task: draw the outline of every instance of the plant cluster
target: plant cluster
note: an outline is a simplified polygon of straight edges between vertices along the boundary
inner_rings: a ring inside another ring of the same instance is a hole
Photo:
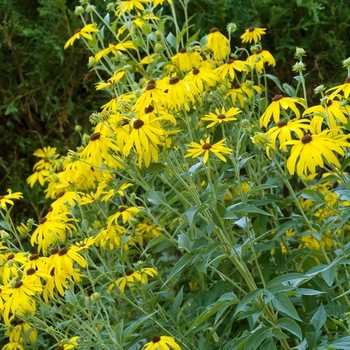
[[[146,350],[181,349],[348,349],[350,304],[348,293],[350,178],[346,171],[349,160],[348,128],[350,80],[329,89],[321,84],[314,90],[321,102],[312,105],[307,97],[305,50],[297,46],[292,70],[296,75],[293,84],[283,84],[271,73],[276,65],[274,55],[263,47],[266,28],[250,27],[238,34],[234,23],[227,24],[227,35],[214,27],[203,37],[190,24],[187,1],[178,1],[183,11],[183,24],[177,19],[178,13],[172,0],[133,0],[107,4],[103,11],[84,0],[74,10],[83,23],[65,43],[67,51],[81,41],[92,55],[87,59],[91,71],[97,76],[96,89],[104,93],[105,101],[90,117],[91,132],[82,136],[81,145],[63,157],[52,144],[36,150],[34,156],[39,158],[27,180],[30,187],[43,186],[46,203],[45,214],[36,222],[32,219],[14,225],[10,213],[23,194],[13,189],[0,196],[1,226],[0,310],[3,321],[3,349],[45,348],[64,349],[142,349]],[[348,59],[342,62],[350,77]],[[270,84],[277,93],[270,98]],[[162,13],[166,5],[172,16]]]

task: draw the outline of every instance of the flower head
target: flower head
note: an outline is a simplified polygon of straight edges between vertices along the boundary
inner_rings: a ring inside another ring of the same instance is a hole
[[[267,126],[272,116],[276,124],[279,122],[280,118],[281,110],[284,111],[288,109],[292,110],[298,119],[300,117],[300,113],[297,107],[296,108],[296,103],[304,106],[304,101],[298,98],[284,97],[281,95],[277,95],[272,98],[272,102],[260,118],[260,127],[267,127]]]
[[[213,52],[214,59],[217,60],[221,60],[226,59],[230,52],[231,51],[230,46],[229,40],[222,34],[220,32],[217,28],[212,28],[209,35],[208,36],[207,48]]]
[[[92,36],[88,33],[93,32],[99,32],[99,29],[95,28],[94,25],[95,24],[87,24],[86,26],[81,29],[77,29],[75,32],[75,33],[66,43],[64,47],[65,50],[69,45],[73,45],[73,44],[76,39],[80,39],[81,36],[89,40],[92,40]]]
[[[216,108],[215,110],[215,114],[211,112],[207,115],[204,117],[200,119],[202,120],[211,121],[211,123],[206,127],[208,128],[212,127],[219,123],[220,124],[224,122],[227,122],[236,120],[238,119],[233,117],[238,114],[242,112],[237,108],[235,107],[230,108],[227,112],[223,106],[221,112]]]
[[[13,194],[11,189],[9,189],[7,190],[8,194],[4,195],[0,195],[0,207],[5,210],[7,210],[7,204],[12,205],[10,206],[14,205],[14,202],[11,200],[14,199],[18,199],[23,198],[23,196],[21,192],[16,192],[14,193]]]
[[[224,139],[220,141],[213,145],[209,143],[210,141],[210,137],[209,137],[205,140],[207,141],[201,140],[200,139],[200,144],[193,142],[190,143],[190,145],[191,149],[188,150],[188,154],[185,155],[185,158],[190,157],[194,158],[199,156],[203,154],[204,152],[204,157],[203,162],[205,163],[208,161],[210,152],[214,153],[218,158],[225,162],[227,162],[226,161],[225,157],[220,153],[228,154],[232,153],[232,149],[228,148],[223,145],[226,139]]]
[[[152,338],[151,342],[145,344],[142,350],[167,350],[170,348],[169,347],[174,350],[181,350],[180,346],[175,342],[174,338],[168,336],[164,336],[154,335]]]
[[[261,40],[261,35],[264,35],[266,30],[266,28],[263,28],[249,27],[245,32],[242,36],[241,34],[242,43],[249,42],[250,44],[253,40],[255,44],[256,43]]]

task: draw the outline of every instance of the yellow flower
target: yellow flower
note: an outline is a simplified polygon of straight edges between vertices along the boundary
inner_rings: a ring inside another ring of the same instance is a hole
[[[333,164],[339,168],[341,165],[335,153],[337,153],[343,156],[345,146],[349,147],[350,145],[346,140],[349,136],[340,134],[336,135],[333,135],[333,131],[325,130],[318,134],[305,134],[300,140],[292,140],[285,142],[285,145],[293,145],[290,156],[287,162],[287,169],[292,176],[295,172],[295,167],[299,176],[309,175],[308,173],[315,174],[317,166],[324,167],[324,159],[329,163]]]
[[[9,337],[10,342],[23,342],[25,335],[32,345],[36,340],[38,331],[29,324],[20,320],[18,320],[16,325],[14,327],[10,327],[6,330],[5,334]]]
[[[213,70],[206,67],[202,67],[200,68],[196,68],[187,74],[184,80],[190,82],[196,86],[201,93],[205,90],[205,85],[207,85],[211,87],[215,86],[219,78],[216,74],[214,74]]]
[[[129,0],[125,1],[121,1],[121,5],[118,8],[117,14],[119,15],[122,12],[129,11],[129,12],[136,8],[142,11],[144,10],[144,5],[143,7],[142,3],[147,3],[152,1],[150,0]]]
[[[299,119],[300,113],[296,106],[296,102],[297,103],[304,107],[304,101],[299,98],[284,97],[281,95],[277,95],[272,98],[272,103],[268,106],[266,110],[260,118],[260,127],[267,127],[267,126],[272,116],[276,124],[279,122],[280,118],[281,109],[284,111],[290,108]]]
[[[137,225],[136,230],[138,236],[138,240],[141,245],[143,245],[145,240],[147,242],[151,240],[151,239],[162,235],[162,231],[163,232],[161,228],[157,226],[155,226],[147,219],[145,219]]]
[[[12,205],[10,206],[14,205],[14,202],[11,200],[14,199],[19,199],[23,198],[23,196],[21,192],[16,192],[14,193],[13,194],[11,189],[9,189],[7,190],[8,194],[4,195],[0,195],[0,206],[2,209],[7,210],[7,204]]]
[[[346,116],[345,117],[346,109],[342,107],[340,102],[329,99],[326,105],[320,105],[314,106],[309,108],[304,111],[303,116],[313,114],[320,117],[324,118],[329,125],[328,125],[330,129],[334,129],[338,127],[337,120],[344,124],[347,124],[348,120]]]
[[[37,181],[39,181],[40,185],[43,186],[44,186],[44,184],[50,174],[48,170],[43,169],[39,169],[37,168],[34,173],[27,178],[26,181],[30,186],[32,188],[36,182]]]
[[[60,168],[61,164],[58,159],[61,156],[58,154],[56,154],[56,149],[57,148],[48,146],[49,147],[43,147],[43,149],[38,149],[32,154],[35,156],[41,158],[43,158],[34,165],[33,170],[33,171],[37,169],[53,170],[55,171],[59,168]]]
[[[145,151],[149,151],[152,144],[157,150],[157,145],[161,144],[160,136],[165,136],[165,131],[159,127],[157,125],[158,120],[156,119],[151,120],[149,114],[145,114],[145,115],[137,119],[136,118],[131,121],[132,130],[129,136],[129,138],[123,149],[124,155],[128,156],[130,152],[131,148],[135,146],[135,149],[137,153],[141,154]]]
[[[228,74],[231,79],[234,79],[235,75],[235,70],[239,71],[243,71],[247,70],[246,66],[248,66],[246,62],[239,60],[235,60],[231,58],[229,59],[228,59],[226,63],[219,67],[214,70],[214,71],[221,79],[225,81]]]
[[[10,312],[15,315],[18,311],[20,309],[31,311],[35,310],[35,303],[32,297],[37,293],[35,292],[42,293],[42,286],[37,283],[37,276],[33,275],[25,276],[20,280],[14,280],[6,286],[2,288],[2,293],[9,295],[9,298],[6,302],[5,307],[3,311],[4,315],[5,324],[9,324],[9,316]]]
[[[124,33],[124,31],[128,29],[129,33],[131,34],[135,34],[135,30],[137,26],[141,31],[143,29],[144,25],[148,26],[148,23],[145,21],[151,20],[156,21],[161,19],[152,13],[148,13],[143,16],[141,16],[138,12],[138,17],[134,17],[130,19],[130,23],[128,20],[128,25],[124,25],[120,27],[118,31],[117,36],[118,37]],[[136,49],[135,46],[134,49]]]
[[[156,270],[153,268],[142,268],[142,270],[141,271],[137,271],[131,270],[126,271],[126,276],[120,278],[110,285],[107,290],[108,294],[115,286],[118,286],[122,292],[124,292],[126,285],[132,284],[130,285],[132,285],[136,282],[141,282],[139,283],[144,284],[148,283],[148,276],[154,277],[158,274]]]
[[[96,236],[95,245],[102,248],[107,248],[110,250],[116,249],[121,247],[123,242],[123,249],[128,251],[128,244],[125,242],[132,243],[131,237],[126,235],[126,230],[123,226],[115,225],[110,225],[103,228]]]
[[[170,99],[170,104],[173,108],[178,109],[182,107],[188,111],[190,108],[189,103],[189,99],[192,103],[196,102],[194,96],[198,94],[199,92],[195,85],[189,81],[179,79],[177,76],[172,76],[171,78],[167,77],[163,78],[159,83],[159,85],[163,91],[167,91],[167,94]]]
[[[306,119],[295,119],[290,121],[284,120],[280,120],[277,125],[268,130],[267,134],[270,139],[270,146],[274,149],[276,149],[276,143],[277,137],[280,142],[280,147],[283,151],[287,152],[287,148],[285,144],[286,141],[292,140],[292,131],[301,139],[305,133],[302,131],[306,131],[310,129],[309,123],[310,121]]]
[[[253,40],[256,44],[261,39],[261,35],[264,35],[266,30],[266,28],[261,28],[249,27],[245,32],[240,38],[242,39],[242,43],[249,42],[250,44]]]
[[[109,53],[113,53],[114,55],[118,55],[119,51],[126,51],[129,49],[135,49],[136,51],[136,48],[132,42],[133,41],[121,41],[123,42],[115,43],[110,43],[108,47],[108,48],[102,50],[98,52],[95,56],[96,61],[98,61],[103,57],[109,54]]]
[[[117,222],[119,217],[122,217],[123,224],[124,224],[131,219],[130,218],[134,216],[141,208],[135,207],[131,207],[127,208],[123,206],[120,206],[118,211],[114,214],[108,217],[108,226],[110,226],[114,221],[115,225],[119,223]]]
[[[72,350],[80,348],[77,341],[80,337],[78,336],[76,336],[69,339],[69,341],[64,343],[56,349],[62,347],[62,350]]]
[[[258,49],[250,56],[246,60],[249,65],[253,68],[255,67],[256,69],[260,74],[264,72],[264,64],[266,63],[270,66],[275,66],[276,62],[274,58],[269,51],[260,49]]]
[[[96,90],[98,90],[113,86],[114,85],[124,76],[125,72],[123,71],[120,72],[116,74],[112,77],[108,79],[106,83],[105,82],[101,82],[96,85]]]
[[[239,104],[241,108],[243,108],[245,104],[245,100],[244,99],[246,95],[250,100],[253,96],[254,91],[258,93],[260,93],[263,89],[258,86],[252,84],[254,83],[250,81],[246,81],[241,86],[238,84],[234,84],[232,81],[231,88],[227,95],[231,97],[232,104],[235,105],[237,100],[239,101]]]
[[[223,122],[227,122],[236,120],[238,119],[233,117],[241,112],[238,108],[232,107],[227,112],[223,106],[221,112],[216,107],[215,112],[215,114],[211,112],[207,115],[204,117],[200,119],[202,120],[209,121],[213,122],[206,126],[206,128],[214,127],[213,126],[219,123],[220,124]]]
[[[339,92],[343,92],[344,94],[344,98],[348,98],[350,94],[350,77],[347,77],[344,83],[344,84],[339,85],[329,89],[325,92],[327,93],[333,90],[334,90],[330,96],[329,97],[331,100],[335,98]]]
[[[164,0],[153,0],[153,4],[154,6],[163,5]],[[168,0],[166,1],[170,4],[172,4],[172,0]]]
[[[98,167],[102,166],[102,162],[104,159],[107,163],[112,156],[110,155],[109,150],[119,151],[119,149],[115,143],[113,139],[105,137],[100,132],[96,132],[90,135],[90,141],[88,145],[83,150],[80,155],[81,158],[93,166]]]
[[[226,160],[220,153],[228,154],[232,153],[232,149],[228,148],[223,145],[226,139],[224,139],[220,141],[213,145],[209,144],[210,138],[209,136],[206,140],[207,141],[200,140],[200,144],[193,142],[191,142],[189,146],[193,148],[188,150],[188,154],[185,155],[185,158],[190,157],[195,158],[193,157],[198,157],[204,153],[204,157],[203,162],[205,163],[208,161],[210,152],[214,153],[218,158],[225,162],[226,162]]]
[[[87,24],[86,26],[81,29],[78,29],[76,30],[74,35],[68,40],[64,46],[64,50],[65,49],[70,45],[74,45],[73,44],[76,39],[80,39],[80,36],[84,37],[89,40],[92,40],[92,36],[88,33],[91,32],[99,32],[99,29],[95,28],[94,25],[96,24]]]
[[[179,53],[172,57],[171,60],[177,68],[181,70],[182,71],[188,71],[192,69],[197,58],[198,54],[194,53],[188,52],[186,48],[181,48],[183,49],[180,49]]]
[[[25,350],[21,343],[15,342],[10,342],[8,343],[3,346],[1,350]]]
[[[214,59],[217,60],[221,60],[226,59],[226,58],[229,54],[231,50],[229,40],[222,34],[220,32],[217,28],[213,28],[210,30],[210,34],[207,35],[208,39],[207,44],[207,48],[213,52]]]
[[[168,336],[164,336],[154,335],[152,338],[151,342],[148,343],[143,346],[142,350],[169,350],[169,347],[174,350],[181,350],[181,347],[176,343],[174,338]]]

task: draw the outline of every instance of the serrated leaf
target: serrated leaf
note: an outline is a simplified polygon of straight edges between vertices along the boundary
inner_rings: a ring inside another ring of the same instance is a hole
[[[272,302],[276,309],[281,312],[299,321],[301,321],[301,320],[294,306],[290,300],[284,293],[280,292],[277,292],[273,295],[275,296],[272,300]]]
[[[327,317],[323,304],[320,304],[320,305],[318,309],[311,319],[310,321],[313,326],[314,326],[316,331],[319,331],[325,323],[327,319]]]
[[[302,340],[302,332],[300,327],[294,320],[287,318],[280,318],[282,319],[278,319],[277,324],[279,327],[289,331],[289,332],[293,334],[301,340]]]

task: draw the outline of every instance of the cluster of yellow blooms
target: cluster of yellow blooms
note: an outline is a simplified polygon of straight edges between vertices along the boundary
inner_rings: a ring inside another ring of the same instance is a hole
[[[116,41],[95,49],[95,56],[91,58],[91,67],[111,65],[115,68],[112,72],[106,68],[109,78],[97,84],[96,89],[109,91],[111,99],[101,107],[101,112],[92,114],[90,120],[94,127],[91,134],[83,138],[83,146],[63,157],[56,153],[56,148],[44,147],[33,154],[40,158],[27,181],[32,188],[37,182],[45,187],[46,198],[52,201],[47,214],[38,220],[38,224],[30,236],[30,244],[38,250],[34,253],[13,250],[10,246],[2,245],[0,275],[2,282],[0,289],[0,312],[7,327],[27,312],[34,314],[36,309],[36,298],[41,296],[47,302],[55,299],[57,294],[63,297],[70,284],[81,281],[82,271],[87,265],[87,258],[82,252],[88,248],[127,250],[162,235],[162,229],[154,225],[149,218],[141,218],[142,207],[123,205],[125,196],[135,185],[125,178],[117,180],[114,174],[121,173],[131,164],[148,168],[152,162],[159,163],[170,149],[178,149],[173,142],[184,142],[189,146],[185,155],[179,151],[179,158],[200,157],[205,165],[213,155],[224,163],[233,152],[230,134],[234,128],[229,125],[248,122],[251,129],[258,130],[251,143],[264,145],[268,157],[282,156],[290,175],[298,174],[302,178],[317,174],[317,167],[332,166],[340,168],[339,156],[344,156],[349,135],[343,133],[348,107],[344,101],[350,94],[350,80],[327,91],[320,105],[306,108],[307,102],[302,98],[277,95],[255,121],[250,111],[256,107],[255,101],[263,94],[262,85],[253,81],[255,76],[261,77],[267,66],[275,66],[275,60],[269,51],[263,50],[260,41],[266,29],[250,27],[241,35],[242,43],[253,43],[252,54],[243,59],[241,54],[231,52],[231,42],[215,27],[206,35],[203,46],[190,42],[171,56],[152,43],[154,51],[141,58],[137,45],[128,37],[147,26],[151,26],[161,20],[144,8],[145,4],[162,5],[162,0],[132,0],[118,2],[116,13],[122,26],[114,29],[113,34]],[[139,269],[126,269],[125,274],[105,287],[108,294],[119,288],[122,293],[129,286],[148,283],[148,279],[159,274],[152,266]],[[92,236],[87,232],[78,232],[77,221],[72,208],[93,205],[102,213],[93,225],[99,232]],[[97,24],[91,22],[80,29],[66,42],[65,49],[79,39],[91,41],[100,34]],[[180,349],[173,337],[155,335],[144,347],[145,350]],[[23,349],[24,334],[31,328],[27,323],[18,323],[8,334],[11,343],[18,343],[17,349]],[[0,206],[4,211],[23,195],[9,191],[8,195],[0,196]],[[302,237],[301,246],[315,249],[311,235]],[[137,52],[131,63],[115,65],[111,62],[125,62],[125,53]],[[320,207],[314,215],[324,218],[332,216],[332,212]],[[202,106],[209,103],[213,106],[206,109],[199,122],[190,116],[202,114]],[[222,138],[214,143],[214,129],[222,129]],[[23,224],[17,229],[19,233],[28,234],[27,226]],[[34,328],[29,338],[30,342],[35,342],[36,334]],[[329,239],[323,238],[324,248],[332,244]],[[325,186],[320,193],[328,194],[330,188]],[[336,199],[326,196],[328,206]],[[135,19],[133,11],[141,11]],[[70,236],[76,244],[68,244]],[[249,191],[250,185],[245,184],[245,191]],[[137,74],[143,77],[135,81]],[[111,214],[109,204],[113,207]],[[250,73],[252,80],[247,79]]]

